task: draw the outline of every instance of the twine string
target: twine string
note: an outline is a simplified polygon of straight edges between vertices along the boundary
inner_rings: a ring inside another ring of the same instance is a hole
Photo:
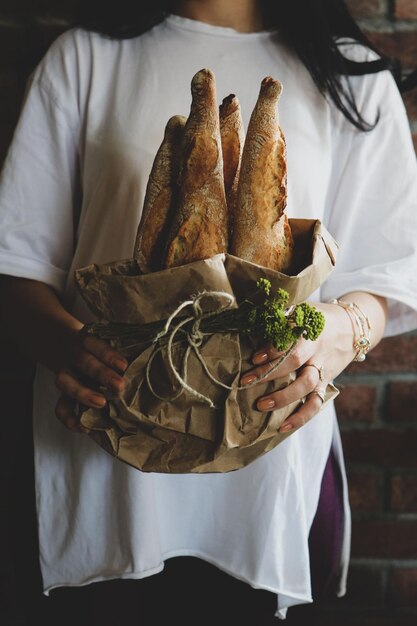
[[[234,388],[219,380],[211,373],[200,351],[205,336],[212,334],[201,331],[201,322],[209,317],[215,316],[230,308],[235,302],[235,297],[226,292],[218,291],[204,291],[181,303],[173,313],[168,318],[164,327],[155,337],[152,343],[155,347],[147,363],[146,370],[146,380],[151,393],[157,398],[163,401],[175,401],[186,390],[198,400],[206,404],[211,408],[216,408],[212,400],[187,383],[188,362],[191,350],[195,353],[206,374],[214,384],[228,390],[232,390]],[[166,344],[168,363],[171,371],[179,386],[179,391],[168,397],[164,397],[157,393],[151,381],[151,369],[154,359],[162,350]],[[247,389],[258,383],[272,374],[292,352],[296,344],[295,342],[274,364],[272,368],[251,383],[244,386],[236,386],[237,390]],[[207,297],[225,299],[226,303],[209,312],[204,312],[201,305],[202,300]],[[174,346],[182,343],[187,342],[187,347],[181,359],[180,372],[173,359]],[[192,315],[178,321],[176,319],[180,312],[187,307],[192,307]],[[189,332],[183,328],[193,322]],[[182,333],[182,338],[177,338],[178,333]],[[168,337],[167,342],[163,343],[160,342]]]

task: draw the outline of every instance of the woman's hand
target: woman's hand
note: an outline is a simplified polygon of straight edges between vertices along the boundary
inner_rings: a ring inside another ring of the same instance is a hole
[[[271,375],[264,378],[261,382],[272,380],[296,371],[297,379],[285,388],[258,398],[256,407],[263,412],[282,408],[298,400],[301,405],[284,422],[279,432],[287,432],[301,427],[320,411],[323,401],[315,389],[323,389],[349,365],[355,356],[354,344],[355,329],[347,312],[337,304],[315,303],[314,306],[324,314],[326,320],[324,329],[317,340],[311,341],[301,338],[292,352]],[[342,297],[344,300],[357,302],[365,312],[372,311],[372,315],[368,315],[373,322],[372,346],[376,345],[382,336],[386,318],[386,304],[384,299],[363,292],[359,292]],[[270,344],[256,351],[252,360],[256,367],[245,373],[241,380],[242,385],[253,383],[258,377],[268,373],[283,353],[277,352]]]
[[[108,403],[106,398],[123,391],[125,384],[122,376],[128,365],[126,359],[119,353],[110,347],[108,343],[88,334],[83,330],[70,333],[66,350],[67,364],[56,372],[55,384],[62,393],[55,408],[56,415],[63,424],[72,431],[87,433],[88,429],[81,425],[77,413],[77,405],[101,409]]]
[[[81,427],[77,415],[77,403],[89,407],[102,408],[107,404],[103,390],[107,396],[123,391],[124,383],[122,375],[128,365],[126,359],[105,342],[85,333],[84,324],[65,309],[57,293],[49,285],[34,280],[0,275],[0,295],[2,306],[3,323],[24,354],[48,368],[56,374],[56,384],[62,393],[56,407],[56,415],[69,429],[86,433],[86,428]]]

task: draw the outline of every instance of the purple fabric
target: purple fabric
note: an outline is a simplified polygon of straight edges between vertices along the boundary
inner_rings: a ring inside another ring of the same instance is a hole
[[[342,546],[344,526],[343,485],[339,467],[333,452],[331,449],[324,471],[318,505],[309,536],[309,545],[313,595],[314,600],[325,598],[335,594],[340,572],[340,558]]]

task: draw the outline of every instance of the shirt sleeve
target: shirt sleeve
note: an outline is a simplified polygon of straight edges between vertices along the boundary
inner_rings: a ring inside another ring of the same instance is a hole
[[[335,142],[332,177],[326,202],[325,216],[326,226],[340,246],[335,268],[321,290],[321,299],[325,301],[359,290],[386,297],[388,301],[388,321],[385,336],[399,334],[417,328],[417,164],[406,112],[398,89],[390,73],[385,71],[377,74],[353,79],[359,109],[367,121],[373,122],[379,113],[379,121],[373,130],[362,132],[340,120],[335,122]]]
[[[0,273],[42,281],[62,293],[74,250],[74,225],[77,203],[80,197],[78,152],[79,118],[76,102],[76,93],[72,92],[69,68],[71,64],[67,52],[69,36],[54,44],[29,80],[19,120],[0,177]]]

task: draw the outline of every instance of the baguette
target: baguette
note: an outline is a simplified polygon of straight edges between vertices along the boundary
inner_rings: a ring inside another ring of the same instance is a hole
[[[229,219],[229,237],[232,237],[234,219],[234,215],[236,211],[238,185],[242,154],[245,137],[240,105],[239,101],[234,94],[230,94],[228,97],[224,98],[219,108],[221,138],[223,158],[223,169],[226,199]]]
[[[177,211],[168,241],[165,265],[168,268],[211,257],[216,254],[227,251],[228,241],[228,224],[223,172],[223,162],[221,146],[219,112],[216,99],[216,85],[213,73],[207,69],[202,69],[193,76],[191,85],[192,99],[190,114],[185,125],[182,152],[182,162],[178,182],[179,195]]]
[[[177,198],[176,188],[180,158],[180,151],[186,120],[185,116],[175,115],[168,120],[165,128],[164,137],[155,157],[146,190],[142,214],[137,233],[134,249],[134,257],[138,262],[140,268],[145,274],[162,268],[164,251],[166,243],[167,231],[170,219],[174,211]]]
[[[271,77],[265,77],[262,82],[258,98],[250,119],[244,147],[238,189],[238,200],[231,247],[232,254],[248,261],[282,272],[288,271],[291,264],[294,246],[290,227],[284,213],[287,200],[287,173],[285,140],[279,122],[277,105],[282,91],[282,84]]]

